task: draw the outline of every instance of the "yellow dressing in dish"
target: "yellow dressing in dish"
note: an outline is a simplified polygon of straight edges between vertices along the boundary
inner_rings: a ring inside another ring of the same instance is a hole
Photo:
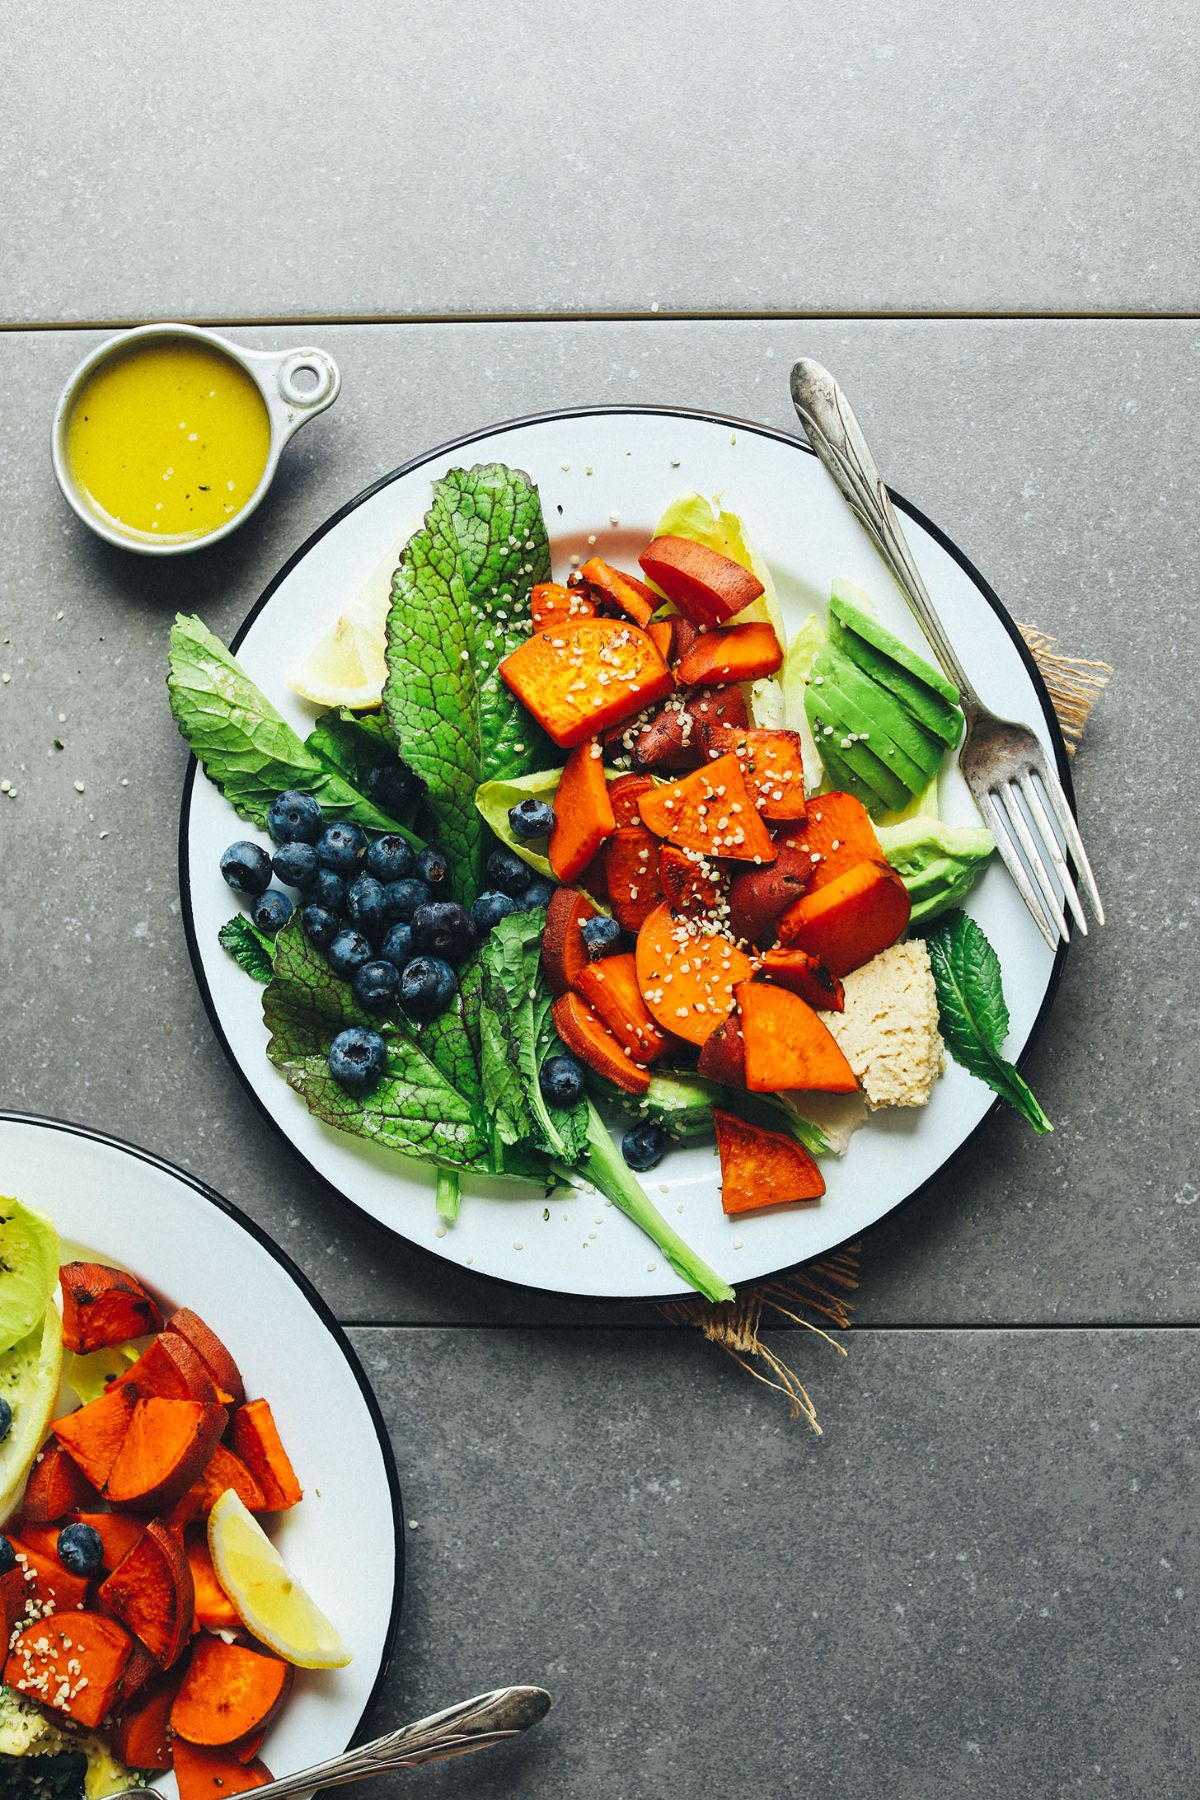
[[[72,474],[94,510],[130,536],[175,542],[201,537],[228,523],[251,498],[265,470],[270,446],[270,422],[257,384],[235,361],[209,345],[194,340],[153,338],[136,342],[97,368],[87,379],[72,409],[68,432],[68,457]]]

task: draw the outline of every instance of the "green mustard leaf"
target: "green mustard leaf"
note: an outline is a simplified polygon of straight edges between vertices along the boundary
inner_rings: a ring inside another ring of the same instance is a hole
[[[955,1059],[1023,1115],[1039,1134],[1054,1129],[1032,1092],[1013,1064],[1005,1060],[1001,1052],[1009,1027],[1009,1015],[1003,992],[1000,965],[993,947],[976,921],[957,909],[947,914],[926,937],[939,1005],[941,1028],[947,1045]]]
[[[450,471],[436,486],[424,525],[407,543],[393,581],[387,640],[388,677],[383,694],[384,709],[405,761],[422,780],[436,836],[449,857],[456,896],[470,903],[478,891],[486,833],[474,803],[481,782],[513,779],[552,760],[555,754],[537,725],[506,687],[498,672],[499,663],[526,639],[531,629],[529,598],[533,583],[550,579],[549,549],[537,489],[524,473],[495,464]]]
[[[208,776],[242,816],[265,828],[270,803],[280,792],[295,788],[314,795],[329,816],[349,819],[365,827],[383,831],[397,829],[396,823],[296,734],[199,618],[178,615],[170,636],[168,688],[172,711],[180,730]]]
[[[332,1127],[377,1141],[388,1148],[464,1168],[487,1169],[489,1143],[480,1126],[472,1096],[455,1086],[400,1022],[367,1014],[356,1005],[349,986],[337,978],[303,935],[298,920],[291,920],[276,940],[275,972],[263,995],[263,1016],[271,1034],[267,1055],[318,1118]],[[351,1094],[331,1077],[326,1061],[329,1046],[337,1032],[349,1025],[364,1025],[381,1033],[388,1047],[388,1068],[378,1085],[366,1094]]]
[[[540,953],[545,909],[535,909],[503,918],[488,935],[481,951],[480,1059],[486,1111],[502,1144],[530,1149],[564,1163],[576,1162],[587,1140],[586,1107],[582,1104],[570,1109],[548,1107],[541,1092],[539,1076],[544,1057],[555,1052],[557,1041],[551,1014],[552,999],[541,969]]]
[[[239,914],[230,919],[218,932],[218,941],[246,973],[261,983],[269,982],[273,971],[273,942],[244,916]]]

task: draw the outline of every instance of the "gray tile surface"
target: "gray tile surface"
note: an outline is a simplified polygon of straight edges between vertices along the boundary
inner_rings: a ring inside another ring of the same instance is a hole
[[[3,963],[4,1103],[84,1121],[143,1142],[205,1176],[269,1227],[346,1318],[452,1322],[597,1318],[593,1311],[507,1293],[409,1252],[332,1201],[254,1112],[219,1053],[193,986],[178,910],[174,841],[184,758],[162,691],[167,621],[176,606],[194,607],[228,636],[271,573],[333,508],[391,465],[456,433],[549,405],[634,400],[704,405],[787,424],[786,371],[796,353],[812,352],[841,373],[896,484],[957,538],[1020,618],[1037,620],[1072,649],[1110,659],[1119,669],[1078,764],[1082,819],[1110,910],[1109,928],[1071,955],[1058,1003],[1028,1070],[1059,1130],[1038,1142],[1012,1117],[994,1120],[972,1153],[926,1197],[869,1239],[860,1317],[867,1321],[1164,1320],[1196,1318],[1196,889],[1193,875],[1196,657],[1193,510],[1200,333],[1193,324],[728,324],[346,327],[320,333],[343,364],[343,398],[289,450],[274,495],[253,524],[218,549],[162,568],[100,547],[62,505],[48,468],[47,427],[60,382],[94,338],[86,333],[9,334],[1,339],[0,477],[6,501],[0,579],[0,658],[0,775],[16,782],[18,800],[0,799],[0,957]],[[292,332],[246,332],[255,342],[284,344]]]
[[[1066,1800],[1192,1799],[1195,1783],[1200,1551],[1188,1512],[1200,1346],[1194,1331],[864,1332],[826,1397],[824,1439],[786,1421],[727,1364],[697,1370],[690,1346],[662,1333],[354,1332],[391,1424],[406,1497],[408,1586],[397,1661],[377,1714],[380,1728],[504,1681],[538,1681],[558,1698],[548,1722],[521,1745],[420,1777],[430,1799],[643,1800],[758,1793],[765,1800]],[[351,1792],[400,1796],[410,1776]]]
[[[622,310],[1120,310],[1194,307],[1198,219],[1180,184],[1197,155],[1200,120],[1193,100],[1199,25],[1191,0],[1115,7],[1102,0],[982,8],[943,0],[895,10],[853,0],[824,9],[745,0],[733,12],[676,0],[623,0],[587,8],[514,0],[501,12],[476,0],[445,8],[372,0],[248,7],[223,0],[165,15],[151,0],[72,11],[67,25],[35,0],[5,7],[5,129],[0,135],[0,318],[21,323],[175,316],[273,317]]]

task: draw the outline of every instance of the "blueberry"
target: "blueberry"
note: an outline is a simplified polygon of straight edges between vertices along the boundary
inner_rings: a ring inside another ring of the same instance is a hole
[[[255,926],[268,936],[275,936],[287,923],[293,912],[293,902],[278,889],[270,889],[255,900],[250,910],[250,916]]]
[[[10,1540],[5,1536],[0,1536],[0,1576],[7,1573],[17,1566],[15,1550]]]
[[[410,960],[401,974],[400,989],[400,1002],[409,1016],[418,1021],[428,1021],[445,1011],[455,997],[456,985],[454,973],[448,963],[434,956],[420,955]]]
[[[103,1555],[103,1547],[100,1535],[94,1527],[85,1523],[71,1523],[58,1532],[57,1551],[59,1559],[65,1569],[76,1575],[88,1576],[100,1567]]]
[[[560,1054],[548,1058],[542,1066],[539,1077],[539,1083],[542,1094],[548,1104],[558,1107],[573,1107],[583,1098],[585,1090],[585,1074],[582,1065],[572,1057]]]
[[[388,923],[409,923],[418,907],[427,903],[432,899],[431,892],[423,881],[410,878],[388,884],[384,890],[385,908],[385,917]]]
[[[518,911],[517,904],[509,895],[494,891],[487,891],[478,896],[471,908],[471,917],[478,931],[482,934],[489,932],[502,918]]]
[[[344,821],[340,821],[326,827],[316,843],[318,857],[322,865],[341,875],[353,875],[357,872],[367,853],[367,837],[358,825]]]
[[[380,956],[395,966],[397,970],[401,970],[414,954],[413,938],[411,926],[406,923],[397,923],[390,927],[383,938],[380,950]]]
[[[662,1126],[654,1122],[648,1121],[633,1127],[624,1134],[621,1147],[623,1156],[629,1167],[640,1172],[651,1170],[660,1163],[668,1147],[668,1137]]]
[[[310,902],[302,907],[301,914],[303,928],[308,939],[317,949],[328,949],[341,928],[338,914],[322,906]]]
[[[312,886],[319,872],[319,865],[315,849],[311,844],[297,841],[283,843],[272,858],[272,864],[276,877],[286,885],[299,890],[306,890]]]
[[[518,910],[523,912],[548,905],[555,891],[555,884],[540,877],[534,877],[518,900]]]
[[[530,797],[519,802],[511,808],[508,815],[510,827],[514,836],[523,842],[546,838],[553,829],[556,821],[555,809],[547,802]]]
[[[375,959],[361,965],[355,970],[351,983],[352,991],[359,1004],[369,1011],[383,1011],[392,1005],[398,992],[400,981],[400,971],[391,960]]]
[[[351,883],[346,896],[347,908],[351,920],[365,934],[374,936],[382,933],[388,922],[384,886],[371,875],[360,875]]]
[[[231,844],[220,857],[221,874],[232,889],[254,896],[264,893],[271,880],[271,859],[263,847],[248,840],[241,840]]]
[[[346,899],[346,884],[342,876],[327,868],[319,867],[316,877],[307,895],[309,901],[329,911],[339,914],[344,910]]]
[[[384,884],[404,879],[412,873],[416,855],[407,840],[397,834],[386,834],[372,841],[367,853],[366,866],[369,873]]]
[[[394,817],[399,817],[411,807],[419,792],[420,784],[413,772],[403,763],[397,759],[378,764],[369,774],[367,780],[367,793],[372,802],[383,811]]]
[[[320,806],[312,796],[296,790],[289,790],[277,796],[271,803],[268,814],[268,827],[275,843],[297,842],[316,843],[321,834],[323,822]]]
[[[446,893],[450,887],[450,873],[447,859],[442,851],[434,847],[428,847],[420,852],[416,860],[416,875],[435,893]]]
[[[11,1405],[6,1399],[0,1398],[0,1443],[6,1440],[11,1430],[13,1419],[13,1410]]]
[[[456,966],[467,960],[477,945],[478,935],[470,913],[457,902],[443,900],[423,905],[416,910],[411,921],[412,941],[419,951],[432,953]]]
[[[488,856],[486,869],[489,885],[513,898],[521,898],[533,877],[533,871],[523,861],[507,848],[497,848]]]
[[[590,960],[597,960],[614,953],[618,950],[621,938],[621,928],[615,918],[599,914],[582,922],[580,933]]]
[[[385,1041],[378,1033],[363,1027],[349,1027],[337,1034],[330,1047],[327,1060],[331,1074],[342,1085],[351,1090],[362,1091],[374,1085],[386,1068],[387,1056]]]
[[[372,959],[373,954],[370,944],[362,934],[355,930],[344,929],[339,931],[328,947],[327,958],[329,965],[336,974],[348,979],[358,967]]]

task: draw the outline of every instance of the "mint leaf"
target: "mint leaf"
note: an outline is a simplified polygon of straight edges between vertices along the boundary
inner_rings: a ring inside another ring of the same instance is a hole
[[[489,1145],[479,1124],[472,1096],[459,1090],[400,1022],[367,1014],[356,1005],[349,986],[337,978],[303,935],[298,920],[291,920],[276,940],[274,973],[263,995],[263,1016],[271,1035],[266,1053],[315,1116],[335,1128],[379,1142],[387,1148],[460,1167],[486,1169]],[[332,1078],[327,1066],[328,1048],[337,1032],[349,1025],[363,1025],[380,1032],[388,1047],[388,1068],[378,1085],[366,1094],[351,1094]]]
[[[541,1093],[540,1072],[543,1060],[558,1049],[551,1011],[552,999],[541,969],[540,952],[546,912],[539,908],[505,917],[490,932],[481,950],[480,1059],[486,1112],[502,1145],[530,1148],[562,1162],[575,1162],[587,1141],[586,1108],[581,1104],[569,1109],[550,1107]]]
[[[977,922],[959,910],[951,911],[926,938],[938,998],[942,1033],[953,1057],[1023,1115],[1039,1134],[1054,1129],[1027,1083],[1001,1053],[1009,1028],[1009,1015],[1003,992],[1000,966],[995,950]]]
[[[244,971],[261,983],[269,982],[273,971],[273,942],[240,913],[228,921],[218,932],[218,940]]]
[[[486,834],[473,798],[481,782],[523,775],[554,756],[546,738],[500,679],[497,665],[530,634],[530,587],[550,577],[549,548],[536,487],[525,473],[494,464],[450,472],[434,486],[433,502],[421,529],[407,542],[393,581],[387,640],[388,677],[383,692],[384,709],[404,759],[424,783],[435,833],[449,859],[456,897],[469,903],[478,890]]]
[[[242,816],[265,828],[271,800],[292,787],[314,795],[328,816],[348,819],[368,828],[389,832],[398,826],[340,772],[296,734],[199,618],[178,615],[170,635],[168,689],[172,711],[180,730],[208,776]]]

